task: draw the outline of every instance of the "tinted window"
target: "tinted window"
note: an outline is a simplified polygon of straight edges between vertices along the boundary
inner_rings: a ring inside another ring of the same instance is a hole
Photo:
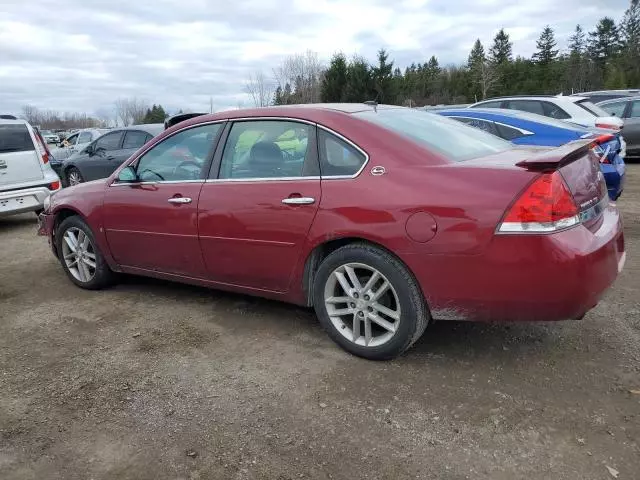
[[[174,181],[195,180],[200,178],[202,169],[215,142],[221,124],[208,124],[181,131],[171,136],[154,146],[137,161],[136,171],[141,181]]]
[[[4,125],[0,125],[0,153],[30,151],[36,150],[26,125],[22,124],[6,124]]]
[[[355,113],[354,116],[366,120],[403,135],[414,141],[438,152],[451,160],[459,161],[492,154],[514,148],[510,143],[480,130],[465,125],[458,121],[422,111],[403,108],[392,108],[388,109],[380,109],[376,112],[371,110]]]
[[[76,145],[78,138],[79,138],[79,134],[72,134],[74,135],[70,135],[65,141],[66,142],[70,145]]]
[[[87,131],[88,132],[81,132],[78,136],[78,143],[87,143],[91,142],[92,138],[91,133]]]
[[[106,151],[116,150],[120,148],[120,143],[122,138],[123,132],[112,132],[104,135],[97,140],[95,144],[95,149],[98,150],[104,149]]]
[[[562,120],[571,118],[571,116],[560,107],[550,102],[540,102],[543,104],[543,108],[545,112],[545,116],[556,119]]]
[[[640,117],[640,101],[633,101],[632,103],[631,110],[629,116],[632,118],[636,118]]]
[[[126,131],[122,149],[135,149],[139,148],[145,144],[149,137],[149,136],[146,132],[133,130],[131,131]]]
[[[302,123],[286,121],[249,121],[233,123],[224,151],[220,169],[219,178],[223,179],[240,178],[267,178],[298,177],[303,176],[304,164],[309,150],[308,144],[312,134],[312,127]]]
[[[497,101],[488,101],[477,105],[473,105],[471,108],[500,108],[502,103],[502,99]]]
[[[499,132],[500,137],[510,141],[520,137],[527,135],[520,130],[503,124],[495,124]]]
[[[464,117],[451,117],[468,125],[473,127],[478,128],[492,134],[496,135],[497,132],[492,122],[486,120]]]
[[[511,100],[507,102],[507,108],[515,110],[519,110],[523,111],[537,114],[541,115],[545,115],[544,108],[543,110],[542,102],[534,100]]]
[[[320,157],[321,176],[351,176],[357,173],[366,161],[366,156],[350,144],[335,136],[321,129],[319,133]]]
[[[624,113],[627,103],[627,101],[615,102],[604,105],[599,106],[610,115],[612,115],[621,118],[623,117]]]

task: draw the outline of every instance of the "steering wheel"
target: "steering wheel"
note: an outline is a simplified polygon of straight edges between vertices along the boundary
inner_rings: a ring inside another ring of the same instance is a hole
[[[149,172],[157,176],[160,180],[164,181],[165,179],[162,175],[154,171],[149,169],[146,169],[139,173],[139,177],[142,178],[142,175],[147,172]]]
[[[201,164],[195,161],[191,160],[185,160],[187,161],[183,161],[176,166],[173,171],[173,175],[177,175],[176,174],[180,168],[181,169],[187,166],[192,166],[197,167],[199,171],[202,167],[202,165]]]

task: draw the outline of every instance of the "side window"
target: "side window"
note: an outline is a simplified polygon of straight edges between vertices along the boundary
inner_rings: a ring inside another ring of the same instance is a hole
[[[515,128],[501,124],[495,124],[499,132],[499,136],[504,139],[510,141],[515,139],[521,137],[525,136],[526,134],[519,130]]]
[[[107,151],[116,150],[120,148],[120,143],[122,138],[123,132],[112,132],[114,133],[109,133],[102,136],[96,140],[95,147],[95,151],[102,150]]]
[[[502,103],[501,99],[498,101],[492,101],[484,102],[478,105],[476,105],[471,108],[500,108]]]
[[[311,149],[309,145],[313,132],[313,127],[306,124],[290,121],[247,121],[234,123],[230,131],[224,150],[220,167],[219,179],[228,179],[280,178],[305,176],[305,162]]]
[[[543,110],[542,102],[534,100],[511,100],[507,102],[507,108],[515,110],[518,110],[537,114],[541,115],[545,115],[544,108]]]
[[[366,157],[358,150],[351,145],[339,138],[323,130],[319,129],[319,138],[320,164],[321,174],[323,177],[334,176],[351,176],[356,174],[362,167],[366,161]]]
[[[468,125],[485,131],[492,134],[497,135],[498,133],[493,122],[485,120],[472,118],[458,117],[451,117]]]
[[[66,139],[66,142],[70,145],[76,145],[77,141],[79,137],[79,134],[75,134],[70,136]]]
[[[146,143],[148,136],[146,132],[135,130],[126,131],[122,149],[138,149]]]
[[[632,103],[631,110],[629,116],[631,118],[639,118],[640,116],[640,101],[633,101]]]
[[[545,111],[545,116],[556,119],[563,120],[571,118],[571,116],[560,107],[550,102],[542,102],[544,111]]]
[[[77,143],[82,144],[86,143],[90,143],[92,139],[91,133],[87,131],[83,132],[81,132],[77,137]]]
[[[175,181],[196,180],[201,178],[201,173],[210,152],[213,147],[222,124],[218,123],[199,126],[181,131],[167,138],[152,148],[139,158],[135,167],[138,176],[141,181]]]

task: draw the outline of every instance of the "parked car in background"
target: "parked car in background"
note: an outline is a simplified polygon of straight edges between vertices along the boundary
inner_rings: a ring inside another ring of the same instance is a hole
[[[49,165],[50,153],[43,138],[27,121],[4,117],[0,121],[0,217],[21,213],[33,211],[38,213],[43,210],[46,200],[52,192],[59,190],[61,186],[58,177]]]
[[[627,148],[628,156],[637,158],[640,157],[640,95],[638,96],[620,98],[599,103],[598,107],[612,115],[620,118],[624,120],[624,126],[623,133],[627,143]]]
[[[114,271],[145,275],[267,297],[314,307],[322,324],[333,340],[351,353],[370,359],[390,359],[402,353],[421,336],[431,319],[516,321],[582,318],[614,281],[625,262],[624,236],[618,210],[609,201],[592,140],[583,140],[552,149],[523,148],[451,119],[413,109],[381,105],[321,104],[228,111],[192,118],[169,128],[133,155],[106,180],[81,184],[53,195],[49,208],[40,217],[39,234],[46,235],[68,278],[80,288],[99,289],[114,281]]]
[[[145,124],[111,130],[90,143],[78,152],[65,160],[60,168],[61,178],[63,178],[66,186],[71,186],[83,182],[108,177],[127,159],[136,151],[155,136],[164,130],[164,124]]]
[[[61,173],[61,168],[63,161],[75,153],[79,152],[90,143],[105,133],[109,131],[108,129],[97,129],[89,128],[70,133],[62,140],[58,147],[52,150],[52,154],[55,158],[52,162],[53,167],[60,176]]]
[[[495,98],[473,104],[468,108],[498,108],[516,110],[528,112],[589,127],[594,127],[618,130],[623,127],[623,122],[620,118],[609,116],[609,114],[592,103],[586,97],[570,96],[546,96],[519,96]]]
[[[604,129],[589,128],[526,112],[500,109],[451,109],[438,111],[437,113],[460,121],[466,124],[483,130],[519,145],[557,147],[576,140],[591,139],[599,145],[596,149],[600,156],[600,168],[604,175],[610,199],[615,200],[619,198],[623,191],[626,172],[626,167],[624,161],[624,141],[620,133]]]
[[[587,98],[591,102],[595,104],[605,101],[618,98],[637,96],[640,95],[640,89],[627,89],[623,90],[607,90],[584,92],[572,94],[571,96],[577,96]]]
[[[60,141],[59,135],[55,133],[50,130],[40,130],[40,133],[47,144],[58,144]]]

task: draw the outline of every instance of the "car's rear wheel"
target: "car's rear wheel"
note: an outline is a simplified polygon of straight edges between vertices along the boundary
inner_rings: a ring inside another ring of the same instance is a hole
[[[384,360],[397,357],[410,347],[423,333],[428,323],[429,316],[423,295],[414,277],[404,264],[385,250],[366,244],[358,243],[339,248],[324,259],[315,275],[313,296],[315,310],[323,326],[333,340],[352,354],[373,360]]]
[[[85,180],[84,179],[81,173],[77,168],[73,167],[67,171],[67,185],[72,186],[76,185],[83,182]]]
[[[73,283],[85,289],[100,289],[112,284],[115,275],[110,269],[96,243],[93,233],[86,223],[79,216],[71,216],[62,221],[56,231],[56,246],[59,258],[63,268]]]

